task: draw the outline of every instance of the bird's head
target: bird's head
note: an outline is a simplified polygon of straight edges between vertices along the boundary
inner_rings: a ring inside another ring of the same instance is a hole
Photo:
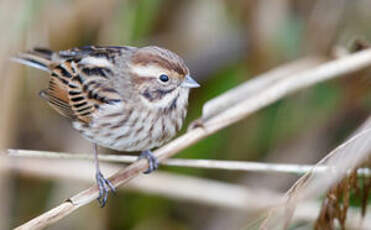
[[[156,107],[165,108],[176,106],[177,103],[182,101],[187,104],[189,89],[191,88],[195,88],[200,86],[190,75],[188,67],[184,63],[183,59],[174,53],[166,49],[153,46],[140,48],[133,53],[129,67],[132,75],[133,83],[138,91],[142,99],[145,103]]]

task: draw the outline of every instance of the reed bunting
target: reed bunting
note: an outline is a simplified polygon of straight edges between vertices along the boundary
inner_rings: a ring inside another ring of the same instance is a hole
[[[35,48],[28,52],[22,53],[15,57],[14,61],[40,69],[49,73],[49,83],[48,88],[40,92],[40,96],[47,101],[49,105],[62,115],[70,119],[75,129],[94,145],[96,172],[96,179],[99,189],[99,195],[97,199],[103,208],[106,203],[109,191],[115,191],[114,186],[101,173],[97,156],[97,145],[120,151],[142,151],[140,157],[148,160],[149,167],[145,173],[150,173],[158,167],[158,163],[150,150],[167,142],[180,130],[187,112],[188,97],[190,88],[200,87],[198,83],[191,78],[189,71],[182,58],[167,49],[151,46],[140,48],[125,46],[121,47],[111,46],[102,47],[96,46],[87,46],[56,52],[43,48]]]

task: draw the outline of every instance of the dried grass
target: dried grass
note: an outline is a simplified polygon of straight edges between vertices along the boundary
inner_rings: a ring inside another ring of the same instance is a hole
[[[338,183],[332,186],[328,191],[323,201],[320,213],[315,223],[315,230],[334,230],[336,225],[334,224],[337,220],[340,224],[341,229],[346,230],[346,225],[347,214],[349,207],[351,194],[353,194],[354,199],[358,199],[361,207],[361,214],[363,218],[366,214],[368,199],[371,187],[371,178],[366,177],[362,176],[357,176],[357,172],[358,168],[355,168],[350,174],[345,177]],[[362,167],[371,167],[370,160],[368,164],[363,164]]]
[[[262,225],[260,229],[274,229],[279,227],[283,217],[284,221],[283,229],[287,229],[294,214],[296,205],[301,202],[318,197],[329,189],[328,195],[325,200],[319,220],[318,226],[325,227],[334,227],[334,219],[339,220],[341,226],[345,226],[346,214],[349,204],[349,196],[351,188],[357,188],[356,183],[356,169],[366,161],[367,161],[371,153],[371,116],[355,133],[351,138],[340,145],[318,162],[315,167],[320,166],[325,166],[330,167],[328,173],[320,175],[318,173],[310,172],[301,177],[289,190],[286,195],[283,208],[276,208],[271,210]],[[367,181],[366,191],[361,190],[369,193],[369,186]],[[348,175],[348,170],[352,170],[354,172]],[[338,202],[339,199],[343,202],[341,206]],[[365,207],[366,201],[361,204]],[[338,183],[338,187],[332,185]]]

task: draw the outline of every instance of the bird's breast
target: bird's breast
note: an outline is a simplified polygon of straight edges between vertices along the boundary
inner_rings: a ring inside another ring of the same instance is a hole
[[[186,113],[187,104],[178,104],[170,109],[153,109],[145,107],[123,105],[108,109],[95,117],[89,125],[78,122],[74,122],[74,128],[78,130],[86,139],[101,146],[120,151],[142,151],[154,148],[162,145],[171,139],[181,129]]]

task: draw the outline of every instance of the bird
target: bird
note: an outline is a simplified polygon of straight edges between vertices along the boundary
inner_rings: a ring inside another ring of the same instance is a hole
[[[133,151],[140,152],[139,159],[144,158],[148,161],[148,168],[144,173],[150,173],[158,168],[158,161],[150,150],[168,142],[181,128],[187,113],[188,100],[190,89],[201,86],[191,77],[189,69],[181,57],[167,49],[156,46],[135,47],[131,46],[89,46],[81,47],[58,51],[53,51],[47,48],[36,47],[28,51],[15,55],[12,60],[50,73],[47,88],[39,92],[40,96],[57,112],[71,121],[73,128],[79,132],[82,136],[93,144],[94,157],[96,172],[95,177],[99,190],[98,203],[104,208],[109,192],[115,192],[115,188],[109,180],[104,177],[99,167],[98,152],[98,146],[120,151],[129,152]]]

